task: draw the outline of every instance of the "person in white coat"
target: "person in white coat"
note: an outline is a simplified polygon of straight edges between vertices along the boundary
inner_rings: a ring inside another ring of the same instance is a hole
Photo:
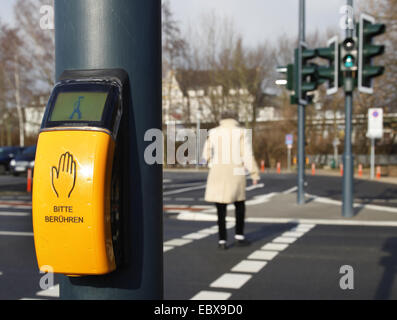
[[[205,201],[215,203],[217,210],[218,217],[219,237],[218,247],[223,249],[227,249],[227,237],[226,224],[225,220],[227,211],[227,204],[234,204],[236,220],[235,241],[237,245],[245,245],[249,244],[244,235],[245,206],[246,192],[246,176],[249,172],[254,185],[260,180],[258,167],[254,158],[252,150],[252,131],[240,127],[235,113],[228,111],[222,114],[219,126],[209,131],[207,139],[204,145],[203,154],[203,159],[208,163],[209,171],[205,194]]]

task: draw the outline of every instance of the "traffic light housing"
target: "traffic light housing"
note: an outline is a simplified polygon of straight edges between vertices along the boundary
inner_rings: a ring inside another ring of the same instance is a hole
[[[328,47],[324,48],[317,48],[316,50],[317,56],[324,59],[328,61],[328,66],[318,66],[317,71],[318,79],[327,81],[327,87],[328,85],[327,92],[328,95],[336,93],[338,89],[340,83],[339,78],[339,41],[337,36],[331,38],[327,43]]]
[[[277,67],[277,72],[283,74],[285,74],[285,79],[280,79],[276,80],[276,84],[281,86],[285,86],[287,90],[292,91],[294,90],[294,65],[292,64],[288,64],[287,66],[283,66]]]
[[[382,75],[384,72],[384,66],[373,66],[373,58],[384,53],[385,45],[377,45],[373,43],[373,38],[384,33],[386,29],[385,24],[376,24],[374,18],[365,14],[361,14],[359,23],[357,28],[359,45],[359,53],[358,62],[359,66],[358,71],[358,88],[360,92],[372,94],[373,92],[373,78]]]
[[[285,86],[288,91],[291,91],[291,98],[290,103],[293,104],[297,104],[297,98],[295,92],[295,72],[296,65],[294,64],[289,64],[286,66],[281,66],[277,67],[277,72],[283,74],[285,74],[285,78],[276,80],[276,85],[283,86]]]
[[[308,92],[316,90],[318,85],[317,78],[317,65],[309,61],[316,57],[316,49],[309,49],[302,45],[302,60],[301,67],[302,65],[301,74],[301,93],[300,97],[305,100]],[[296,57],[296,61],[298,61],[298,48],[295,52]]]
[[[348,37],[342,42],[341,47],[341,52],[340,67],[341,71],[357,71],[358,67],[358,53],[357,38],[355,37]]]

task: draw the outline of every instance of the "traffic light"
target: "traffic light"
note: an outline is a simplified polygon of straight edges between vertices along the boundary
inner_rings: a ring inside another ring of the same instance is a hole
[[[295,49],[295,62],[294,83],[294,87],[295,95],[291,97],[291,104],[306,104],[311,103],[311,97],[308,93],[317,89],[318,84],[317,79],[317,65],[313,63],[310,63],[310,60],[316,57],[316,49],[308,49],[302,44],[302,54],[301,61],[299,61],[299,49]],[[298,68],[299,64],[301,67],[301,79],[299,79],[299,75]],[[299,90],[298,86],[300,82],[300,95]]]
[[[318,80],[325,80],[328,84],[327,93],[328,95],[336,93],[338,89],[340,81],[339,80],[339,46],[338,37],[336,36],[332,38],[327,42],[328,47],[324,48],[317,48],[316,50],[317,56],[322,58],[328,60],[328,66],[318,66],[317,70]]]
[[[277,72],[286,75],[286,78],[284,79],[280,79],[276,80],[276,84],[278,85],[285,86],[287,90],[292,91],[294,90],[294,65],[292,64],[288,64],[287,66],[283,66],[277,67]]]
[[[357,38],[353,37],[348,37],[342,42],[341,47],[341,52],[340,67],[341,71],[357,71],[358,66],[357,61],[357,54],[358,56],[357,47]]]
[[[384,53],[385,45],[377,45],[373,44],[373,38],[384,33],[386,28],[384,24],[375,24],[375,19],[369,15],[361,14],[358,26],[359,50],[358,65],[359,63],[358,76],[358,87],[361,92],[372,94],[373,92],[373,78],[382,75],[384,72],[384,66],[373,66],[372,63],[373,58]]]
[[[296,68],[294,64],[289,64],[286,66],[280,66],[276,69],[278,73],[285,74],[285,78],[276,80],[276,85],[283,86],[285,86],[287,90],[291,91],[291,98],[290,103],[293,104],[297,104],[297,98],[295,92],[295,77],[294,79],[295,72],[295,68]]]
[[[316,49],[307,49],[306,47],[302,47],[302,62],[301,67],[302,65],[301,74],[302,77],[301,82],[301,98],[304,99],[306,98],[308,92],[316,90],[318,86],[316,72],[317,74],[317,65],[308,61],[316,57]],[[298,61],[298,49],[296,49],[296,61]]]

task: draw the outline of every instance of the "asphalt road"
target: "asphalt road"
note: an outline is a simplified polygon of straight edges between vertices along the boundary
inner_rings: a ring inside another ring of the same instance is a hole
[[[397,283],[395,279],[397,268],[397,227],[389,227],[310,225],[297,225],[289,223],[246,223],[246,237],[253,242],[249,247],[238,247],[233,244],[233,223],[228,230],[230,248],[224,251],[217,249],[217,232],[215,222],[207,221],[180,221],[172,214],[166,214],[164,220],[164,283],[166,299],[181,299],[202,298],[257,300],[262,299],[397,299]],[[0,299],[58,299],[57,288],[51,291],[42,291],[39,286],[41,276],[37,270],[32,233],[31,210],[22,191],[18,194],[0,195]],[[206,176],[202,173],[164,173],[164,206],[181,205],[210,205],[202,201]],[[356,191],[356,199],[382,205],[393,206],[396,193],[394,186],[375,182],[360,182]],[[289,190],[295,186],[295,175],[268,175],[262,179],[264,186],[247,191],[248,200],[258,195]],[[337,188],[342,179],[333,177],[308,177],[308,193],[340,199]],[[353,289],[341,290],[340,281],[344,274],[340,273],[340,268],[345,265],[351,266],[353,271]],[[23,185],[23,181],[15,181],[15,185]],[[5,187],[0,178],[0,190]]]
[[[178,183],[190,184],[199,186],[205,184],[206,180],[207,174],[203,172],[168,172],[164,172],[164,178],[166,182],[164,185],[164,202],[167,203],[188,203],[193,200],[195,203],[206,204],[203,200],[204,196],[204,189],[195,190],[174,194],[166,193],[174,190],[183,189]],[[355,203],[382,205],[393,207],[397,207],[397,185],[375,181],[361,180],[356,179],[354,182],[354,199]],[[342,177],[328,176],[316,176],[306,175],[306,187],[305,192],[309,194],[322,197],[327,197],[336,200],[342,200]],[[249,197],[253,197],[259,194],[284,191],[296,186],[297,179],[295,174],[261,174],[261,182],[265,186],[260,189],[256,189],[246,195]]]

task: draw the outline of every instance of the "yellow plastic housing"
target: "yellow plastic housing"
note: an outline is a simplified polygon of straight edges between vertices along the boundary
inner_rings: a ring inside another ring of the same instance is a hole
[[[110,202],[111,182],[115,144],[111,136],[104,132],[88,130],[80,131],[50,131],[40,133],[37,148],[33,184],[33,197],[32,201],[34,237],[37,259],[40,270],[48,270],[47,266],[51,267],[53,272],[71,275],[100,275],[112,272],[116,267],[112,241],[110,213]]]

